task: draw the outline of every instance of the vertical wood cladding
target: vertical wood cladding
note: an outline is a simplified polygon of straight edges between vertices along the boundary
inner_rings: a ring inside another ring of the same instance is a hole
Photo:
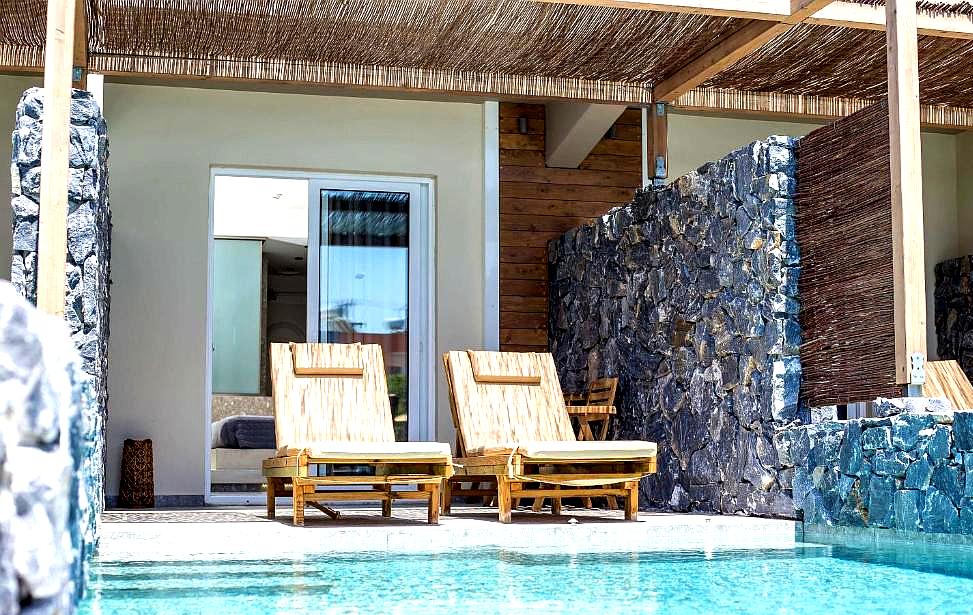
[[[545,167],[545,106],[538,104],[501,103],[500,108],[500,342],[504,351],[548,351],[548,280],[547,243],[569,229],[602,215],[612,208],[630,202],[634,192],[641,184],[641,112],[635,108],[625,111],[615,124],[615,137],[602,139],[577,170]],[[528,134],[521,134],[518,129],[519,117],[527,117]]]
[[[798,141],[797,154],[796,236],[800,247],[802,268],[799,286],[803,343],[801,349],[803,375],[801,396],[811,407],[872,400],[878,396],[898,396],[901,390],[896,385],[894,306],[893,299],[892,218],[888,106],[885,101],[810,133]]]

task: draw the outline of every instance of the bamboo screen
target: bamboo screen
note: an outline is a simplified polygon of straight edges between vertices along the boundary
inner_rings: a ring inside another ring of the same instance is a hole
[[[885,100],[805,136],[798,143],[796,222],[802,269],[798,288],[802,305],[801,322],[804,341],[801,352],[803,374],[802,397],[811,407],[867,401],[879,396],[896,396],[901,393],[895,382],[895,365],[891,197],[888,104]]]

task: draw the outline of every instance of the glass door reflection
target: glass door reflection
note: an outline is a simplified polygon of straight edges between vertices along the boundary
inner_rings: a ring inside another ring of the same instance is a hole
[[[323,342],[377,344],[382,347],[396,439],[408,440],[409,326],[409,260],[410,192],[321,189],[320,196],[319,292],[318,339]]]

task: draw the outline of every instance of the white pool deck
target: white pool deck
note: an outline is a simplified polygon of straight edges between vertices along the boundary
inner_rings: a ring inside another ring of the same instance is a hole
[[[290,524],[290,509],[278,507],[278,520],[268,520],[262,507],[219,507],[106,512],[103,517],[102,534],[98,557],[102,562],[173,560],[212,558],[243,560],[290,558],[333,553],[372,552],[409,553],[484,548],[534,552],[543,551],[562,553],[745,549],[790,549],[799,542],[800,524],[793,521],[733,516],[641,512],[637,522],[624,522],[621,511],[574,509],[565,507],[561,516],[555,517],[548,512],[532,513],[528,507],[515,510],[513,524],[503,525],[496,521],[496,509],[454,506],[451,516],[443,516],[438,527],[425,524],[425,508],[402,505],[394,507],[392,519],[382,518],[375,506],[341,506],[341,519],[332,520],[319,513],[308,512],[304,528]]]

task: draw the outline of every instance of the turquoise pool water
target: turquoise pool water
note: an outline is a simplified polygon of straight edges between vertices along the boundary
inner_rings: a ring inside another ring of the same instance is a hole
[[[311,557],[303,560],[98,564],[93,568],[89,595],[82,607],[82,614],[195,614],[392,613],[396,614],[587,613],[856,613],[973,613],[973,547],[904,546],[873,549],[810,545],[784,550],[556,555],[505,551],[462,551],[428,555],[395,555],[381,554]]]

